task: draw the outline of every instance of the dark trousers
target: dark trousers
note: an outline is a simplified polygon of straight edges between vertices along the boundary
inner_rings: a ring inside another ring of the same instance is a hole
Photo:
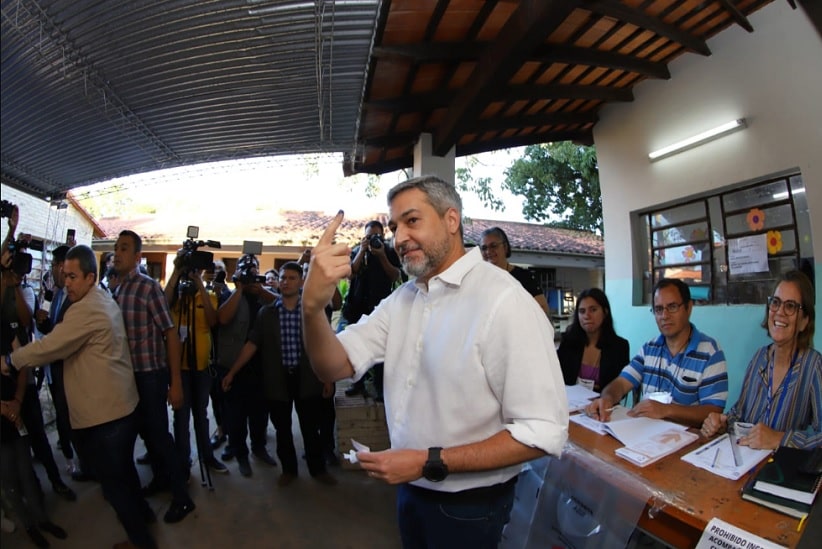
[[[336,415],[333,392],[331,398],[322,398],[320,404],[320,415],[319,432],[322,450],[327,457],[334,454],[336,445],[335,428]]]
[[[514,498],[516,480],[516,476],[511,481],[491,487],[452,493],[435,492],[407,484],[399,486],[397,507],[400,533],[404,549],[448,549],[456,547],[467,547],[479,549],[494,549],[498,546],[504,526],[509,520]]]
[[[188,467],[184,467],[183,461],[175,449],[173,439],[169,431],[167,405],[167,397],[169,378],[168,369],[151,372],[136,372],[135,377],[139,397],[139,401],[136,412],[139,424],[139,433],[145,442],[148,452],[155,480],[170,487],[175,503],[184,504],[191,501],[187,491]]]
[[[298,471],[298,462],[292,434],[292,410],[295,406],[305,449],[306,459],[310,475],[315,476],[326,472],[322,443],[320,439],[319,430],[321,417],[322,397],[295,398],[299,393],[299,372],[288,375],[288,386],[289,394],[292,398],[287,401],[272,400],[268,402],[271,421],[276,431],[277,453],[283,468],[283,472],[296,476]]]
[[[211,386],[210,395],[212,411],[216,425],[222,429],[224,435],[227,431],[227,421],[225,418],[225,394],[222,389],[222,381],[227,371],[221,368],[214,366],[210,366],[208,371],[213,372]]]
[[[248,457],[248,448],[246,444],[246,438],[250,435],[252,452],[262,451],[266,448],[267,411],[260,384],[256,376],[249,372],[242,372],[234,378],[231,390],[224,394],[226,421],[228,425],[228,447],[236,457]]]
[[[64,387],[63,374],[63,368],[61,364],[60,366],[51,367],[51,382],[49,385],[49,389],[55,409],[57,433],[61,451],[66,459],[70,460],[74,458],[74,453],[72,447],[72,440],[71,429],[68,405]]]
[[[214,455],[210,446],[209,425],[207,409],[212,378],[208,369],[203,370],[181,370],[184,396],[184,404],[180,409],[174,411],[174,437],[177,450],[184,463],[190,463],[191,457],[190,430],[189,431],[190,418],[193,417],[196,444],[199,458],[206,460]]]
[[[59,469],[56,463],[45,431],[41,405],[39,399],[39,394],[35,384],[28,384],[21,408],[21,415],[29,435],[29,441],[34,455],[42,464],[51,483],[53,484],[62,482]]]
[[[32,465],[31,452],[28,437],[20,437],[9,441],[4,441],[0,447],[0,483],[2,487],[4,500],[23,523],[24,527],[28,528],[48,520],[45,511],[43,494]]]
[[[104,497],[114,509],[131,542],[139,547],[154,548],[156,544],[146,525],[146,519],[153,514],[148,504],[141,495],[139,478],[134,463],[134,448],[138,427],[137,415],[133,413],[122,418],[88,428],[75,430],[75,439],[82,455],[87,456],[100,482]]]

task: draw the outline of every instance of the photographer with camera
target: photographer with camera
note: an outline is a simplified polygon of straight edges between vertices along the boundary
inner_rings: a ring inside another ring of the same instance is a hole
[[[217,323],[217,297],[207,291],[202,279],[202,271],[191,265],[191,256],[185,248],[178,252],[174,262],[174,270],[165,288],[165,292],[182,346],[181,373],[183,392],[183,406],[174,411],[173,425],[175,445],[185,463],[191,463],[191,451],[189,422],[193,418],[198,457],[202,467],[207,467],[216,473],[228,473],[227,467],[215,458],[210,443],[207,409],[212,381],[209,365],[211,349],[211,330]]]
[[[365,235],[358,246],[351,251],[351,276],[349,288],[342,309],[342,316],[337,332],[344,330],[346,325],[357,323],[363,315],[369,315],[379,303],[393,291],[394,284],[401,280],[402,273],[399,259],[392,246],[387,246],[384,239],[384,228],[381,222],[373,220],[365,224]],[[382,400],[382,363],[374,367],[375,386],[377,400]],[[344,392],[348,396],[366,393],[364,379],[360,379]]]
[[[255,355],[233,381],[233,390],[224,394],[224,430],[227,426],[228,444],[222,455],[223,461],[236,457],[240,473],[247,478],[253,473],[248,458],[246,439],[250,433],[252,452],[258,460],[275,467],[277,462],[271,457],[266,448],[267,412],[260,383],[261,373],[257,355]],[[230,297],[218,309],[218,332],[217,351],[218,377],[224,377],[236,360],[250,333],[260,308],[275,301],[276,295],[263,287],[264,277],[258,276],[259,262],[255,255],[247,253],[239,258],[233,280],[235,288]]]
[[[8,268],[4,270],[2,278],[2,324],[3,340],[1,352],[5,354],[11,351],[11,343],[15,338],[23,346],[32,341],[36,300],[34,291],[25,281],[25,276],[31,271],[31,256],[20,251],[25,245],[25,238],[15,243],[15,234],[19,219],[19,209],[13,205],[3,207],[4,213],[8,213],[8,232],[3,244],[3,250],[8,256]],[[11,404],[15,409],[15,413],[21,417],[28,433],[28,438],[35,456],[42,463],[55,492],[68,501],[76,501],[76,494],[63,481],[47,438],[35,375],[33,370],[22,371],[15,379],[16,385],[15,397]],[[28,257],[21,262],[20,258]]]

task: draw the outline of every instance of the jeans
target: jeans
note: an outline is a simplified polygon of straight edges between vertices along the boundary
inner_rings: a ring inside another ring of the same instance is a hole
[[[180,409],[174,411],[174,436],[176,448],[184,463],[189,463],[191,458],[189,420],[192,415],[199,459],[206,460],[214,456],[210,445],[209,424],[207,409],[212,380],[209,369],[192,371],[188,370],[181,370],[184,398],[184,404]]]
[[[169,431],[167,405],[167,395],[169,384],[169,373],[166,369],[152,372],[136,372],[135,377],[139,398],[139,402],[136,410],[139,423],[139,433],[146,444],[155,480],[160,483],[169,485],[175,503],[184,504],[191,502],[186,485],[188,478],[187,469],[175,448],[173,439]]]
[[[296,407],[297,414],[305,450],[307,466],[311,475],[316,476],[326,472],[323,448],[319,432],[321,419],[322,397],[316,396],[301,399],[297,398],[287,401],[269,401],[269,410],[272,423],[276,430],[277,448],[277,454],[282,464],[283,472],[296,476],[298,472],[298,461],[291,428],[292,406]],[[299,394],[299,370],[287,378],[289,393],[292,397]]]
[[[45,511],[43,494],[32,465],[31,452],[28,437],[20,437],[9,441],[4,441],[0,447],[0,484],[2,488],[4,501],[23,523],[24,527],[28,528],[48,520]]]
[[[28,384],[26,390],[21,407],[21,415],[29,435],[29,442],[34,455],[42,464],[52,485],[62,482],[61,476],[49,443],[45,430],[42,410],[39,398],[39,393],[36,384]]]
[[[57,431],[62,453],[67,460],[74,459],[74,453],[72,448],[71,429],[67,399],[65,393],[63,377],[63,366],[61,362],[59,365],[51,367],[51,382],[49,385],[49,390],[51,394],[55,410]]]
[[[403,547],[407,549],[448,549],[462,547],[477,549],[492,549],[498,546],[504,526],[509,520],[515,493],[515,480],[489,489],[469,490],[452,494],[435,492],[407,484],[401,485],[398,492],[398,520]]]
[[[133,459],[138,423],[136,414],[132,413],[122,418],[91,427],[74,431],[79,451],[91,461],[91,465],[100,482],[104,497],[114,509],[131,542],[140,547],[155,548],[156,544],[146,525],[146,519],[154,514],[141,494],[140,483]]]

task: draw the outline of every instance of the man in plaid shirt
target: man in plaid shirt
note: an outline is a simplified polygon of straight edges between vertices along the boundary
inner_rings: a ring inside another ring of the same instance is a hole
[[[173,496],[172,503],[164,517],[165,522],[172,523],[180,521],[196,507],[187,490],[188,471],[174,448],[174,441],[169,431],[166,401],[176,410],[182,405],[183,399],[180,362],[181,358],[181,346],[164,293],[158,282],[139,271],[142,242],[140,237],[131,230],[121,231],[115,245],[114,266],[118,273],[119,283],[113,295],[122,309],[139,397],[137,412],[141,436],[145,441],[155,478],[144,489],[144,495],[149,496],[170,488]]]

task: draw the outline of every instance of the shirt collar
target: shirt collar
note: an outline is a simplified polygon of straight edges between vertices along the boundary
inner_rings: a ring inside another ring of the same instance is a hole
[[[685,348],[681,352],[689,353],[697,348],[702,338],[701,331],[700,333],[693,323],[689,323],[690,329],[691,331],[688,343]],[[660,346],[667,346],[665,336],[659,333],[656,343]]]
[[[474,248],[464,254],[444,271],[433,277],[429,280],[429,284],[435,280],[440,280],[444,285],[460,286],[463,280],[468,273],[479,264],[484,263],[478,246]],[[425,290],[425,285],[419,282],[415,282],[416,287]]]

